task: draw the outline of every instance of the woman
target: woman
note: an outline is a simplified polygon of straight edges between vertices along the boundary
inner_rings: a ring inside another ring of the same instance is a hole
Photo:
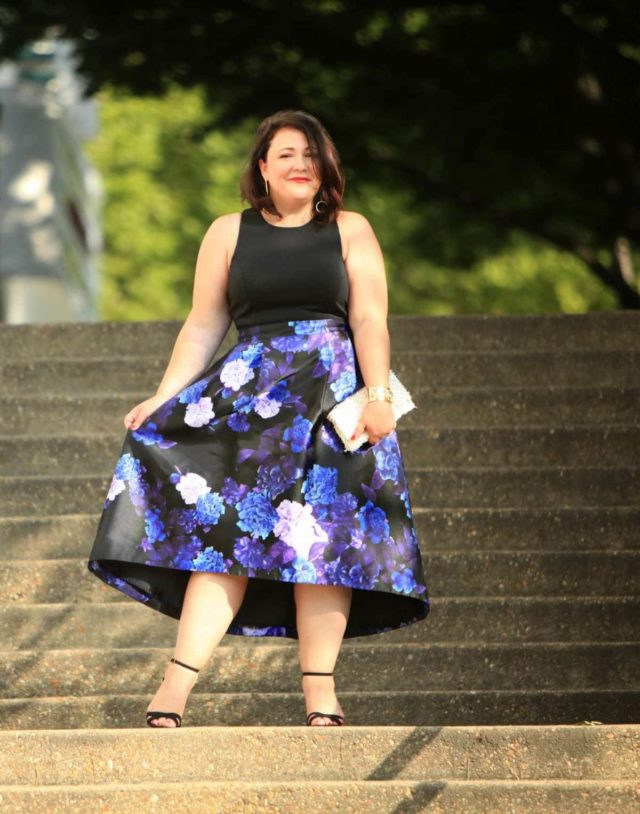
[[[242,197],[251,208],[214,219],[203,238],[196,264],[192,308],[176,340],[170,361],[156,393],[130,410],[124,418],[127,433],[104,506],[88,565],[94,574],[123,593],[179,620],[175,654],[146,713],[150,726],[180,726],[187,698],[201,669],[224,634],[297,638],[308,725],[342,725],[346,716],[334,693],[333,672],[343,638],[381,633],[425,618],[429,604],[405,473],[389,397],[390,342],[387,327],[387,293],[383,256],[370,224],[361,214],[341,210],[344,180],[335,146],[321,123],[307,112],[284,110],[262,121],[242,182]],[[326,416],[333,406],[364,385],[373,387],[355,433],[367,432],[370,440],[353,453],[347,452]],[[239,340],[219,361],[211,362],[233,319]]]

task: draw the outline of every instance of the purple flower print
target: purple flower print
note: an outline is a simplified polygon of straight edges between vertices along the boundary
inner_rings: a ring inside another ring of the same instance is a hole
[[[356,376],[354,371],[350,369],[345,369],[340,374],[335,381],[330,383],[330,387],[334,394],[338,402],[340,402],[354,391],[356,383]]]
[[[335,452],[344,452],[344,446],[342,442],[332,426],[328,421],[322,424],[320,431],[321,442],[327,446]]]
[[[204,391],[205,391],[209,383],[209,379],[205,378],[193,383],[181,391],[178,395],[179,402],[183,404],[198,403]]]
[[[410,568],[406,568],[402,571],[393,570],[391,574],[392,580],[393,588],[398,591],[409,594],[416,588],[416,583],[413,572]]]
[[[156,423],[152,421],[147,421],[135,430],[131,430],[131,434],[134,439],[142,443],[146,446],[157,445],[162,448],[168,448],[173,447],[176,443],[175,441],[165,440],[161,433],[158,432]]]
[[[210,491],[210,488],[204,478],[196,473],[189,473],[181,476],[176,484],[176,488],[181,495],[186,504],[196,504],[200,496]]]
[[[216,416],[212,404],[212,399],[209,397],[202,397],[199,401],[188,404],[185,413],[184,421],[188,426],[195,427],[201,427],[206,425]]]
[[[148,543],[152,545],[153,543],[167,539],[166,530],[162,519],[162,515],[159,509],[155,507],[150,507],[145,513],[145,530]]]
[[[229,572],[223,554],[211,547],[203,549],[193,561],[193,567],[198,571],[221,573]]]
[[[288,500],[283,500],[277,507],[278,520],[273,529],[275,535],[296,550],[297,553],[305,559],[309,559],[309,551],[313,543],[320,541],[328,542],[328,537],[326,532],[317,522],[313,515],[311,505]]]
[[[296,480],[296,468],[290,465],[286,467],[286,462],[283,458],[280,463],[275,464],[261,464],[258,468],[256,486],[259,490],[273,499],[286,490]]]
[[[111,481],[104,505],[105,507],[112,501],[122,492],[126,489],[126,482],[120,479],[114,475]]]
[[[319,332],[318,330],[319,326],[316,320],[295,320],[287,322],[290,326],[294,326],[295,333],[299,335],[311,335]]]
[[[313,564],[304,558],[297,556],[291,563],[280,570],[281,576],[285,581],[289,581],[305,583],[317,583],[317,575],[316,570]]]
[[[249,486],[245,484],[240,484],[230,477],[228,476],[224,478],[221,494],[226,504],[231,506],[235,506],[249,490]]]
[[[250,413],[253,408],[256,399],[252,396],[244,394],[234,400],[233,405],[235,412],[246,414]]]
[[[263,567],[267,572],[277,567],[292,561],[297,555],[295,549],[290,546],[282,540],[278,540],[270,546],[264,558]]]
[[[357,507],[358,503],[357,499],[353,493],[349,492],[343,492],[337,496],[332,504],[332,508],[335,519],[338,520],[343,519],[348,522],[352,520],[354,512]]]
[[[362,507],[358,513],[358,517],[361,529],[366,533],[371,542],[378,544],[382,542],[388,538],[390,531],[389,523],[386,515],[384,511],[368,500],[364,507]]]
[[[319,357],[322,362],[323,366],[326,371],[330,370],[335,358],[335,354],[333,346],[330,344],[326,344],[321,347]]]
[[[269,399],[282,403],[291,397],[291,394],[285,382],[281,381],[269,389],[267,393]]]
[[[375,445],[373,450],[375,456],[376,468],[384,480],[391,480],[395,483],[401,478],[400,469],[401,465],[395,433],[391,433],[382,439]]]
[[[105,509],[109,514],[93,550],[89,569],[124,593],[178,619],[183,588],[190,572],[233,573],[264,581],[227,632],[250,636],[296,636],[295,613],[281,604],[282,592],[274,582],[340,585],[363,591],[378,591],[375,615],[368,612],[366,602],[354,605],[347,634],[362,635],[389,630],[422,618],[425,610],[406,597],[427,599],[420,555],[400,448],[395,433],[349,454],[325,415],[332,402],[344,400],[362,382],[352,342],[340,320],[310,319],[241,328],[241,339],[226,355],[208,365],[199,378],[163,404],[135,431],[129,431],[109,489]],[[180,569],[173,586],[169,569]],[[125,574],[140,585],[135,589],[125,578]],[[110,572],[112,561],[118,561],[117,573]],[[391,607],[387,622],[383,608]]]
[[[304,349],[305,345],[305,338],[300,336],[288,335],[287,336],[275,337],[270,342],[272,348],[285,353],[292,353]]]
[[[117,462],[114,474],[105,503],[105,506],[124,490],[126,482],[128,484],[130,501],[139,516],[143,516],[148,504],[146,483],[142,477],[146,471],[143,465],[131,453],[124,453]]]
[[[252,368],[259,367],[264,351],[264,344],[259,341],[254,341],[247,346],[242,352],[242,359]]]
[[[274,399],[271,399],[265,396],[261,396],[255,400],[255,411],[261,418],[270,418],[279,413],[281,407],[281,403]]]
[[[277,520],[278,516],[269,498],[260,492],[251,491],[237,504],[238,520],[237,524],[239,528],[263,539],[268,536]]]
[[[121,456],[116,465],[114,475],[121,480],[126,481],[137,481],[141,478],[143,468],[141,463],[129,453],[126,453]]]
[[[230,428],[236,432],[245,432],[249,430],[251,425],[249,419],[245,415],[238,413],[232,413],[229,417],[227,424]]]
[[[169,528],[181,530],[184,534],[191,534],[196,528],[197,522],[194,510],[185,508],[174,508],[169,511],[168,515],[168,519],[166,524]]]
[[[283,434],[283,439],[287,441],[291,440],[291,450],[294,452],[303,452],[309,444],[311,439],[311,434],[312,422],[297,414],[294,420],[292,426],[286,429]]]
[[[327,504],[332,502],[336,497],[338,478],[338,470],[334,467],[324,467],[315,463],[307,474],[307,478],[303,483],[301,490],[304,495],[307,502],[311,504]]]
[[[199,523],[204,526],[209,526],[217,524],[221,515],[225,513],[226,508],[220,494],[216,492],[209,492],[199,496],[196,504],[195,515]]]
[[[237,391],[245,384],[249,381],[254,378],[254,370],[242,359],[236,359],[226,363],[222,368],[220,375],[220,379],[226,388]]]
[[[249,568],[261,568],[265,557],[265,549],[264,544],[250,537],[244,536],[236,539],[233,551],[235,557],[242,566]]]

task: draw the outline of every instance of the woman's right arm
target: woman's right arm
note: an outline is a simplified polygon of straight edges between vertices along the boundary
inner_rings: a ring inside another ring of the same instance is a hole
[[[158,407],[181,390],[199,371],[204,369],[214,355],[225,336],[231,322],[226,299],[228,279],[229,247],[238,229],[237,220],[233,215],[223,215],[214,220],[203,237],[197,256],[191,309],[176,339],[172,354],[162,379],[154,395],[134,407],[124,418],[125,427],[135,429]]]

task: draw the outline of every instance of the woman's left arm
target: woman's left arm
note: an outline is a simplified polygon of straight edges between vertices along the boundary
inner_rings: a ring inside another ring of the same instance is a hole
[[[355,350],[365,386],[389,385],[390,355],[390,340],[387,324],[388,298],[385,268],[382,252],[374,231],[366,218],[357,212],[344,212],[347,249],[345,264],[349,280],[349,324],[353,334]],[[365,405],[353,437],[366,430],[372,445],[395,429],[396,423],[390,403],[385,401],[372,401]]]

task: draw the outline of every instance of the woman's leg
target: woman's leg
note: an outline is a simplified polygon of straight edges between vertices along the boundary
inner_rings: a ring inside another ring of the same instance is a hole
[[[349,615],[351,603],[352,589],[344,587],[307,584],[294,584],[294,593],[296,608],[296,618],[299,640],[299,658],[302,671],[333,672],[340,649]],[[307,713],[317,711],[344,714],[335,694],[333,676],[302,676],[302,681]],[[330,718],[319,717],[312,720],[312,725],[336,725]]]
[[[208,660],[214,648],[222,638],[242,603],[248,581],[247,577],[216,573],[193,572],[189,579],[180,618],[174,657],[196,668],[202,668]],[[147,711],[157,710],[172,711],[182,715],[189,694],[197,678],[197,673],[171,662],[165,667],[164,680],[148,707]],[[168,718],[159,718],[152,722],[154,726],[176,726],[175,722]]]

